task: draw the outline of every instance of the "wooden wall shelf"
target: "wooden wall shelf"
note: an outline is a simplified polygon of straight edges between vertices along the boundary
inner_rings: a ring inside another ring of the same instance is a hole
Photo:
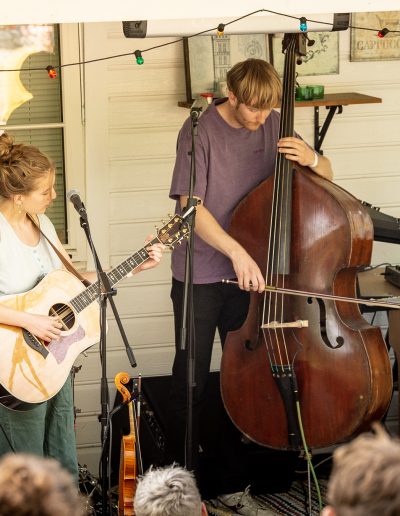
[[[383,99],[359,93],[353,92],[348,93],[337,93],[325,94],[324,98],[300,101],[295,101],[295,107],[314,107],[314,148],[322,154],[321,146],[331,122],[336,112],[341,115],[344,106],[356,104],[362,104],[381,103]],[[319,117],[319,107],[324,106],[330,110],[322,126],[320,126]],[[177,103],[181,107],[190,108],[193,102],[183,101]]]
[[[322,99],[318,99],[299,101],[295,101],[295,107],[314,107],[314,147],[318,152],[323,153],[321,149],[324,138],[335,113],[341,114],[344,106],[355,104],[360,104],[381,103],[382,99],[380,98],[358,93],[352,92],[350,93],[338,93],[326,94]],[[321,128],[319,118],[319,107],[324,105],[329,112]]]

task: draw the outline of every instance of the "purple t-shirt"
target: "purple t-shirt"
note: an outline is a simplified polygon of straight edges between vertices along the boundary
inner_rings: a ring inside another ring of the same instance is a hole
[[[204,205],[211,213],[224,230],[228,230],[234,210],[243,197],[274,172],[279,130],[279,113],[273,110],[262,126],[254,132],[244,128],[233,128],[220,115],[213,103],[199,119],[196,141],[196,182],[193,194],[202,199]],[[235,278],[235,273],[230,259],[206,243],[199,236],[195,235],[194,248],[195,246],[193,282],[199,284],[220,282],[223,278]],[[177,200],[177,213],[181,212],[179,201],[180,195],[187,195],[189,190],[191,140],[191,122],[189,117],[185,122],[179,134],[176,159],[170,192],[170,197]],[[183,281],[184,277],[186,244],[175,248],[172,255],[172,272],[175,279]],[[215,104],[225,102],[225,98]]]

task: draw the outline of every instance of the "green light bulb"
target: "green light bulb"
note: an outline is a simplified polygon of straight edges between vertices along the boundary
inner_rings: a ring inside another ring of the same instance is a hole
[[[134,53],[135,57],[136,57],[136,61],[138,65],[142,65],[144,62],[144,58],[143,60],[142,54],[140,50],[136,50]]]

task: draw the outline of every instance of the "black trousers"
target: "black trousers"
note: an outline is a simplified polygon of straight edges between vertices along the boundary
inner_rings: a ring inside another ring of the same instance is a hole
[[[195,369],[195,387],[193,393],[192,469],[197,470],[198,464],[199,436],[199,422],[207,402],[207,388],[213,344],[217,329],[223,346],[227,332],[240,328],[247,316],[250,298],[249,293],[241,290],[235,285],[221,283],[197,284],[193,285],[194,345]],[[180,350],[180,332],[182,325],[182,315],[183,283],[173,279],[171,297],[173,303],[175,322],[175,338],[176,352],[172,370],[171,409],[167,434],[167,446],[170,461],[176,461],[183,465],[187,465],[184,452],[185,447],[187,412],[187,363],[188,349]]]

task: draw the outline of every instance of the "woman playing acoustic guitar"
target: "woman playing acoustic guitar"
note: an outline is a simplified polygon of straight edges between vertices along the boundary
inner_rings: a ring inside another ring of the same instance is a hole
[[[49,271],[63,268],[59,258],[31,219],[38,223],[40,229],[70,264],[70,259],[59,240],[54,226],[44,212],[57,195],[54,188],[55,178],[55,166],[40,150],[32,146],[14,143],[12,138],[4,132],[0,137],[0,324],[24,329],[45,343],[58,339],[61,333],[62,323],[58,315],[40,315],[17,310],[1,304],[1,296],[30,291]],[[64,385],[54,397],[26,411],[14,411],[0,404],[0,455],[11,451],[50,456],[56,459],[77,478],[78,472],[74,428],[74,421],[71,383],[68,378]],[[150,257],[135,269],[135,273],[141,270],[155,267],[161,260],[163,245],[156,243],[146,248]],[[95,272],[87,272],[82,274],[88,281],[93,281],[97,278]],[[0,346],[0,361],[5,359]]]

